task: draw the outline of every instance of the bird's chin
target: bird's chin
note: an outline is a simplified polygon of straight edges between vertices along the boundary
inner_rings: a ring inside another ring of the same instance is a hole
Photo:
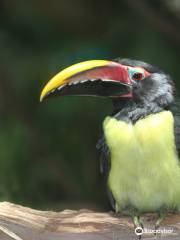
[[[133,97],[131,92],[129,95],[130,96],[127,96],[123,97],[123,96],[116,98],[112,98],[112,100],[114,112],[118,112],[122,110],[124,108],[132,106],[130,105],[133,104]]]

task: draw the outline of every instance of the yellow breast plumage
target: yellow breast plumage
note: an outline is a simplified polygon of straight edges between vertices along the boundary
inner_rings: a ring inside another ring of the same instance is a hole
[[[174,136],[174,123],[173,116],[170,111],[163,111],[163,112],[151,115],[132,124],[121,121],[119,121],[112,117],[107,117],[104,122],[104,131],[106,142],[110,150],[111,156],[111,168],[109,174],[108,185],[116,201],[118,210],[120,211],[127,206],[131,206],[143,212],[156,210],[163,207],[170,208],[178,207],[180,204],[180,171],[178,157],[176,152]]]

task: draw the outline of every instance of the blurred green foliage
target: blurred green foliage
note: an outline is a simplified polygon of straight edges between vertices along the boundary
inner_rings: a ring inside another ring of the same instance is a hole
[[[110,100],[90,98],[79,98],[75,97],[55,99],[39,104],[39,93],[45,83],[59,70],[73,63],[90,59],[111,59],[117,57],[127,57],[144,60],[160,67],[170,74],[176,82],[177,86],[180,87],[179,79],[179,43],[146,18],[146,14],[141,14],[124,1],[120,1],[70,0],[50,0],[17,1],[5,0],[0,2],[0,20],[1,24],[0,33],[0,155],[0,200],[12,201],[17,203],[39,208],[76,208],[89,207],[103,209],[108,208],[105,186],[99,172],[99,158],[95,146],[101,134],[101,127],[104,117],[111,112],[111,104]],[[159,1],[154,1],[159,6]]]

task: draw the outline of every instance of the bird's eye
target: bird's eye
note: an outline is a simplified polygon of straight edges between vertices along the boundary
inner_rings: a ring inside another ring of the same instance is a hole
[[[143,69],[139,68],[135,68],[129,67],[128,69],[128,73],[131,80],[138,81],[143,80],[145,77],[145,73]]]
[[[133,80],[142,80],[143,78],[143,74],[139,72],[137,72],[133,74],[132,77]]]

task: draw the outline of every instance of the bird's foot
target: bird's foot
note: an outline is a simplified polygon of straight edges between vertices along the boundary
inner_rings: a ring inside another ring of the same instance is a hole
[[[140,240],[142,237],[143,232],[144,228],[144,227],[141,221],[139,216],[134,216],[133,219],[133,221],[135,229],[135,233],[138,237],[138,240]]]
[[[159,216],[156,222],[155,221],[154,234],[156,237],[157,239],[158,234],[158,230],[160,227],[160,225],[163,220],[165,216],[165,213],[159,213]]]

